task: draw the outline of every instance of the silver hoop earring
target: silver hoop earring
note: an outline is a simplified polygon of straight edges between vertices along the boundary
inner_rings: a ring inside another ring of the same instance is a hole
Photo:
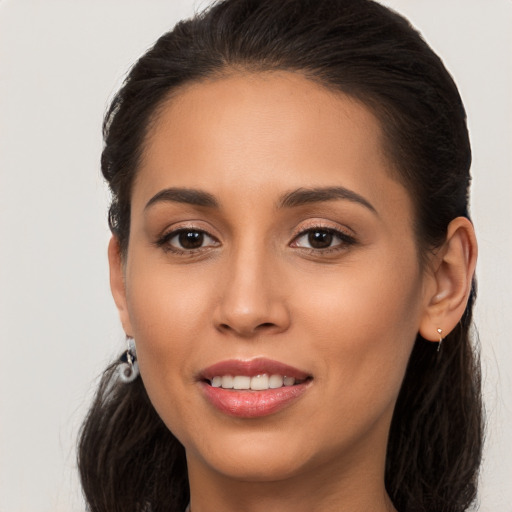
[[[139,375],[139,369],[137,361],[135,342],[134,338],[127,338],[127,350],[121,355],[120,360],[121,364],[119,364],[118,369],[118,375],[120,380],[124,383],[129,383],[135,380]]]
[[[442,336],[442,329],[438,328],[437,331],[439,335],[439,340],[437,348],[437,352],[439,352],[441,348],[442,343],[444,338]]]

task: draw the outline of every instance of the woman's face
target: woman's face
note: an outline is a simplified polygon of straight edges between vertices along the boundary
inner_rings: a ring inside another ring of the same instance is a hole
[[[427,278],[419,267],[413,231],[413,207],[407,191],[396,179],[384,153],[380,124],[367,108],[347,96],[329,91],[297,74],[284,73],[240,74],[188,86],[168,101],[149,133],[143,160],[133,187],[130,240],[124,268],[125,291],[118,299],[125,331],[135,339],[142,378],[158,414],[186,448],[190,473],[205,471],[245,480],[272,480],[357,467],[367,472],[369,464],[383,465],[389,422],[426,302]]]

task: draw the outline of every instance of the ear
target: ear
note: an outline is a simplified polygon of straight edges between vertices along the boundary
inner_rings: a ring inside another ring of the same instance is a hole
[[[429,287],[430,295],[420,324],[419,333],[424,339],[436,342],[445,337],[452,331],[460,320],[465,310],[470,292],[477,259],[477,244],[473,225],[467,218],[458,217],[448,225],[446,241],[434,257],[432,274],[433,286]],[[437,329],[442,329],[441,335]]]
[[[119,313],[120,318],[124,331],[128,337],[133,337],[131,324],[128,311],[127,305],[123,261],[119,241],[116,236],[112,236],[108,246],[108,255],[110,274],[110,285],[112,294]]]

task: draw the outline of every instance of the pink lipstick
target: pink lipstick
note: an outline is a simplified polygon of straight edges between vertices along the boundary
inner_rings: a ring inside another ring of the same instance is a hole
[[[234,360],[224,361],[211,366],[201,371],[198,377],[205,397],[212,405],[225,414],[242,418],[257,418],[278,412],[295,402],[309,387],[312,380],[312,376],[301,370],[279,362],[263,358],[259,358],[250,361]]]

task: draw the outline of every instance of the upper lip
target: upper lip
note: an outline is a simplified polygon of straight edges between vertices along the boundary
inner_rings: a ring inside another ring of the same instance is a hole
[[[241,360],[235,359],[222,361],[214,364],[202,370],[199,375],[199,380],[210,380],[217,376],[229,375],[234,376],[241,375],[250,377],[263,374],[274,375],[280,375],[289,377],[293,377],[298,380],[308,379],[311,375],[299,369],[277,361],[264,358],[257,358],[250,360]]]

